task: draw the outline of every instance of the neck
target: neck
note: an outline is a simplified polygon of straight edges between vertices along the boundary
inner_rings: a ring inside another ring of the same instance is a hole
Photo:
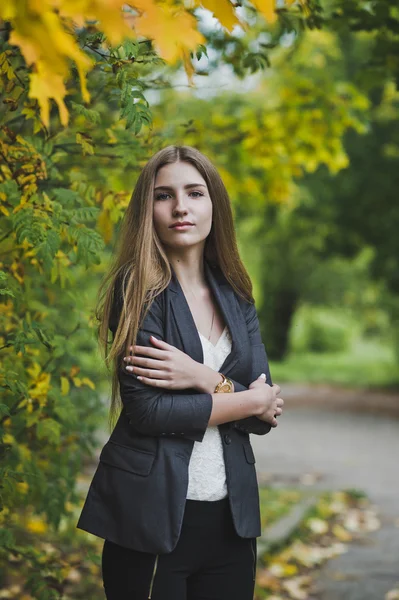
[[[170,258],[169,261],[173,271],[182,288],[186,290],[201,290],[207,287],[204,266],[204,258],[192,257],[187,256],[183,258],[179,257],[175,258]]]

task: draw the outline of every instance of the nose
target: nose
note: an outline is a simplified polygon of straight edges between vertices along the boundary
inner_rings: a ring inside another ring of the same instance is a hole
[[[174,214],[179,213],[187,213],[186,200],[184,191],[176,192],[175,201],[173,206],[173,210]]]

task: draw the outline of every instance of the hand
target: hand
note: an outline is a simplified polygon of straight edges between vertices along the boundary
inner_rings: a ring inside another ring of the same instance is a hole
[[[193,387],[196,376],[196,368],[199,364],[189,356],[172,345],[151,335],[150,340],[154,347],[141,346],[137,345],[130,348],[135,355],[124,357],[124,366],[128,372],[135,376],[144,383],[157,387],[169,389],[184,389]],[[133,367],[133,371],[129,370],[129,366]]]
[[[256,400],[258,403],[259,411],[256,415],[259,419],[270,423],[272,427],[277,427],[278,423],[276,417],[282,414],[283,410],[284,400],[277,397],[281,390],[281,388],[277,385],[273,385],[271,386],[266,383],[265,379],[260,376],[249,385],[249,389],[253,389],[256,394]]]

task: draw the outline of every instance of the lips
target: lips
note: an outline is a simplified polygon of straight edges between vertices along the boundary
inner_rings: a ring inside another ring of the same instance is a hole
[[[188,222],[180,222],[178,223],[177,223],[171,226],[171,228],[174,228],[184,226],[193,226],[193,224]]]

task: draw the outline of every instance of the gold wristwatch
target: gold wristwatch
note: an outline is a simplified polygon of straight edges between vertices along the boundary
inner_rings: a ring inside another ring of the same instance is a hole
[[[227,377],[222,373],[218,373],[223,376],[223,380],[218,383],[215,388],[214,393],[232,393],[234,388],[234,384],[233,384],[232,380]]]

